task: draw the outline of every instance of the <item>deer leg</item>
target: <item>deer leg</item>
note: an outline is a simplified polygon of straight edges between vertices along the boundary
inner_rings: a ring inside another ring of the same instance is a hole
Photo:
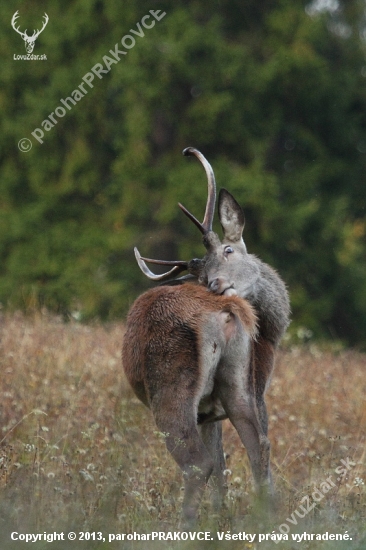
[[[254,357],[252,359],[252,376],[254,376],[255,382],[255,386],[256,404],[258,413],[258,417],[264,434],[267,435],[268,431],[268,419],[266,407],[264,400],[264,394],[272,373],[274,365],[275,351],[275,346],[261,335],[254,343],[253,346]]]
[[[260,430],[256,426],[251,419],[234,417],[230,419],[237,431],[241,440],[247,451],[249,458],[255,482],[258,490],[261,491],[264,486],[271,487],[270,462],[270,443],[268,437]]]
[[[264,394],[273,369],[274,357],[274,346],[262,337],[257,340],[254,344],[251,360],[247,374],[238,370],[235,355],[231,356],[231,350],[227,357],[227,361],[225,367],[220,374],[220,397],[228,417],[236,429],[243,444],[247,451],[257,489],[272,494],[272,483],[270,469],[270,443],[267,436],[268,430],[268,420],[266,407],[264,399]]]
[[[237,396],[232,396],[228,399],[222,398],[223,405],[230,420],[237,431],[241,440],[247,451],[251,466],[255,483],[258,491],[262,492],[265,487],[271,493],[270,452],[270,443],[266,433],[262,427],[254,398],[244,399],[239,395]],[[263,401],[262,407],[265,406]]]
[[[221,509],[227,489],[224,476],[225,461],[222,443],[222,423],[218,421],[219,422],[208,422],[199,426],[202,439],[208,451],[214,462],[214,466],[212,475],[210,481],[213,485],[213,504],[215,511],[219,511]]]
[[[262,430],[265,435],[267,436],[268,432],[268,418],[266,405],[262,394],[258,396],[256,396],[256,406],[258,415],[258,419]]]
[[[213,459],[208,451],[199,434],[196,421],[197,415],[192,398],[182,403],[180,394],[179,400],[172,399],[173,392],[167,392],[167,399],[155,399],[151,406],[158,429],[165,434],[165,440],[167,448],[183,473],[185,490],[182,513],[182,520],[185,527],[192,527],[196,521],[199,505],[206,485],[215,467]]]
[[[268,418],[264,395],[274,367],[275,349],[274,345],[261,335],[253,346],[254,357],[252,357],[252,361],[254,360],[254,364],[252,363],[252,376],[254,376],[255,383],[254,386],[255,398],[253,398],[253,409],[255,416],[259,423],[261,430],[261,434],[259,431],[259,435],[261,442],[261,448],[262,472],[267,480],[267,485],[270,491],[273,496],[272,476],[271,476],[269,456],[270,456],[270,444],[267,437],[268,431]]]

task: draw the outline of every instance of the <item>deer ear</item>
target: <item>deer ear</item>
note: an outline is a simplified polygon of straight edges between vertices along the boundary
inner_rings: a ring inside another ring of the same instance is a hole
[[[219,219],[224,232],[224,239],[235,243],[242,240],[242,234],[245,223],[245,217],[242,209],[232,195],[225,189],[221,189],[219,195],[218,212],[219,210]]]

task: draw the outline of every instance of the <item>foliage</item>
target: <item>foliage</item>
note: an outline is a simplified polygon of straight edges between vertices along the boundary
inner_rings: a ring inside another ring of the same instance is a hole
[[[54,310],[111,319],[123,315],[135,296],[147,285],[136,266],[132,251],[134,244],[147,256],[186,260],[205,253],[196,230],[180,213],[176,203],[180,201],[201,218],[205,201],[205,178],[199,163],[181,157],[181,150],[190,144],[200,149],[213,165],[219,186],[226,186],[245,208],[247,224],[245,234],[249,250],[275,266],[290,286],[295,327],[304,326],[318,336],[366,346],[365,166],[366,160],[365,22],[362,1],[333,2],[327,11],[319,1],[288,0],[259,2],[219,1],[208,6],[196,0],[169,2],[78,0],[38,2],[21,0],[0,5],[2,47],[1,102],[0,300],[6,308],[26,308],[40,304]],[[84,82],[87,93],[46,132],[41,145],[31,133],[83,82],[82,77],[106,56],[129,33],[151,9],[167,13],[152,29],[143,28],[144,36],[133,35],[137,42],[100,80],[96,75],[91,88]],[[9,25],[12,15],[18,9],[20,28],[37,28],[46,9],[50,23],[36,41],[34,53],[46,53],[47,61],[14,61],[13,54],[25,54],[24,43]],[[25,136],[34,144],[30,152],[20,152],[16,143]]]

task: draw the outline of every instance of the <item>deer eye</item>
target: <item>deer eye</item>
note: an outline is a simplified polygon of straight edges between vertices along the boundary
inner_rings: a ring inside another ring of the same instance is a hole
[[[234,252],[233,248],[230,246],[226,246],[224,250],[225,254],[230,254]]]

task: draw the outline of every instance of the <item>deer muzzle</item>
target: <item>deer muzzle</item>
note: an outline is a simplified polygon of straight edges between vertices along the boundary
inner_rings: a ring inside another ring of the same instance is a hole
[[[234,283],[229,282],[228,280],[222,277],[217,277],[212,279],[208,283],[208,288],[210,292],[221,295],[230,296],[236,295],[237,293],[234,286]]]

